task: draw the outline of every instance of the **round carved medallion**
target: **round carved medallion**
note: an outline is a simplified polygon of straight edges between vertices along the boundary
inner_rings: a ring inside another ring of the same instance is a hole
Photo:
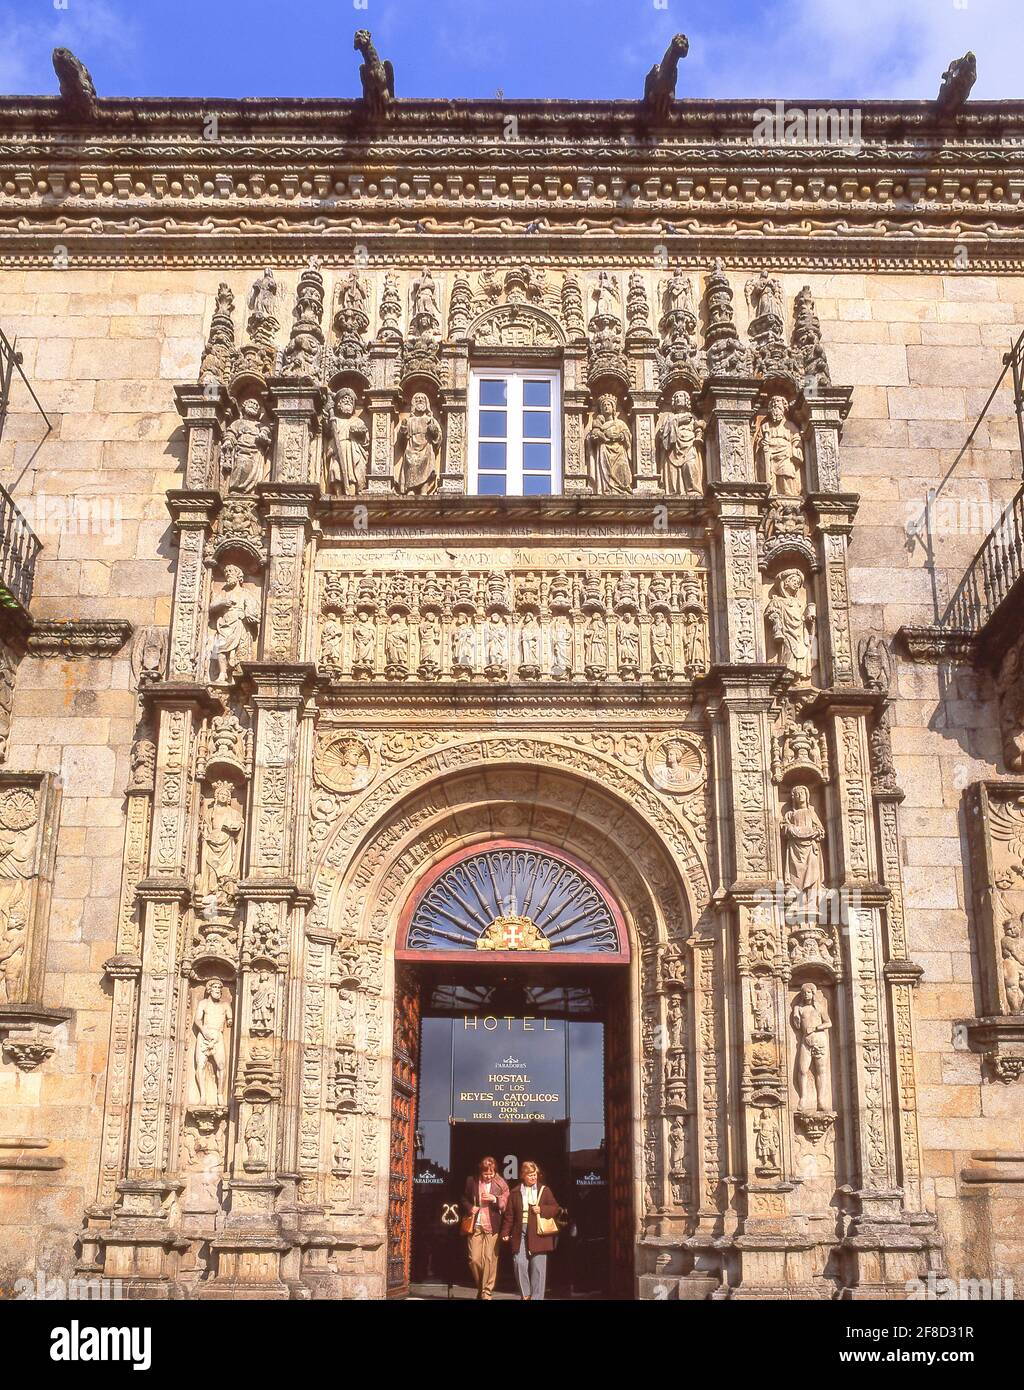
[[[35,796],[28,788],[15,787],[9,790],[0,800],[0,825],[11,831],[21,831],[27,829],[36,821],[38,813]]]
[[[321,785],[339,794],[350,794],[365,788],[375,776],[377,760],[376,753],[367,742],[358,736],[339,732],[320,736],[316,746],[313,767],[315,778]]]
[[[704,783],[706,776],[705,752],[699,742],[688,736],[676,733],[662,734],[651,741],[646,755],[645,764],[648,776],[653,784],[661,790],[677,794],[687,794],[696,790]]]

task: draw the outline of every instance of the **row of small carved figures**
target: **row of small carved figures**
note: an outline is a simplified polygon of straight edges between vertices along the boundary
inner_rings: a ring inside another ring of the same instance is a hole
[[[470,612],[548,611],[552,612],[649,610],[680,611],[705,609],[706,572],[694,568],[668,575],[659,570],[648,576],[622,572],[587,571],[571,575],[562,569],[550,576],[532,571],[511,577],[497,570],[477,577],[464,570],[453,578],[440,578],[436,572],[347,575],[330,572],[324,578],[321,601],[323,612],[374,612],[378,609],[448,612],[460,609]]]
[[[604,613],[591,612],[588,623],[575,622],[563,613],[542,625],[530,609],[519,624],[493,610],[486,622],[477,623],[463,610],[449,627],[447,644],[437,615],[428,612],[418,625],[411,625],[403,612],[394,611],[385,625],[373,622],[363,609],[349,628],[351,642],[346,644],[346,623],[329,614],[320,628],[320,667],[340,674],[348,668],[354,678],[371,678],[380,673],[382,655],[384,676],[402,680],[417,668],[423,676],[436,679],[446,672],[464,677],[479,671],[496,678],[506,678],[512,660],[524,678],[538,679],[546,668],[554,679],[568,679],[574,671],[577,640],[582,649],[584,674],[591,679],[604,678],[612,668],[634,680],[647,669],[659,679],[679,673],[700,674],[708,669],[708,636],[703,614],[691,609],[673,624],[664,610],[658,609],[650,620],[639,621],[634,610],[627,609],[615,619],[612,632]],[[419,649],[418,669],[413,653],[414,637]],[[644,661],[644,647],[649,646],[650,666]],[[444,659],[445,648],[450,652],[450,666]]]

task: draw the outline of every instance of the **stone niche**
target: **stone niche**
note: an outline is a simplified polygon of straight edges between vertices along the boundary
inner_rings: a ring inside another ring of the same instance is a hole
[[[976,782],[967,788],[964,796],[972,882],[972,922],[978,961],[979,1017],[964,1021],[971,1047],[983,1053],[990,1078],[1008,1084],[1024,1077],[1024,780]]]
[[[5,772],[0,773],[0,1031],[3,1059],[28,1072],[43,1062],[57,1049],[57,1030],[72,1017],[70,1009],[46,1007],[43,1000],[48,922],[60,805],[60,787],[53,774]]]

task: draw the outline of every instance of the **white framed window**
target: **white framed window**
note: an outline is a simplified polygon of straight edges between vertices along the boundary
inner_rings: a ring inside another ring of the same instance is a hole
[[[469,446],[468,493],[483,496],[543,496],[561,493],[561,406],[559,373],[546,370],[478,369],[471,371],[469,395]]]

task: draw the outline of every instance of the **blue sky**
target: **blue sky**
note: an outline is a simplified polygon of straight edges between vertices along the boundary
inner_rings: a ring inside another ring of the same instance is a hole
[[[1024,25],[1021,0],[686,0],[449,0],[0,0],[0,93],[55,93],[50,51],[58,43],[71,47],[90,69],[101,95],[354,96],[358,91],[358,57],[352,50],[352,33],[369,27],[381,53],[395,64],[398,96],[635,97],[642,93],[644,75],[676,30],[687,33],[691,42],[678,89],[681,95],[730,97],[933,98],[947,61],[973,47],[980,69],[974,97],[1024,97],[1020,58]]]

